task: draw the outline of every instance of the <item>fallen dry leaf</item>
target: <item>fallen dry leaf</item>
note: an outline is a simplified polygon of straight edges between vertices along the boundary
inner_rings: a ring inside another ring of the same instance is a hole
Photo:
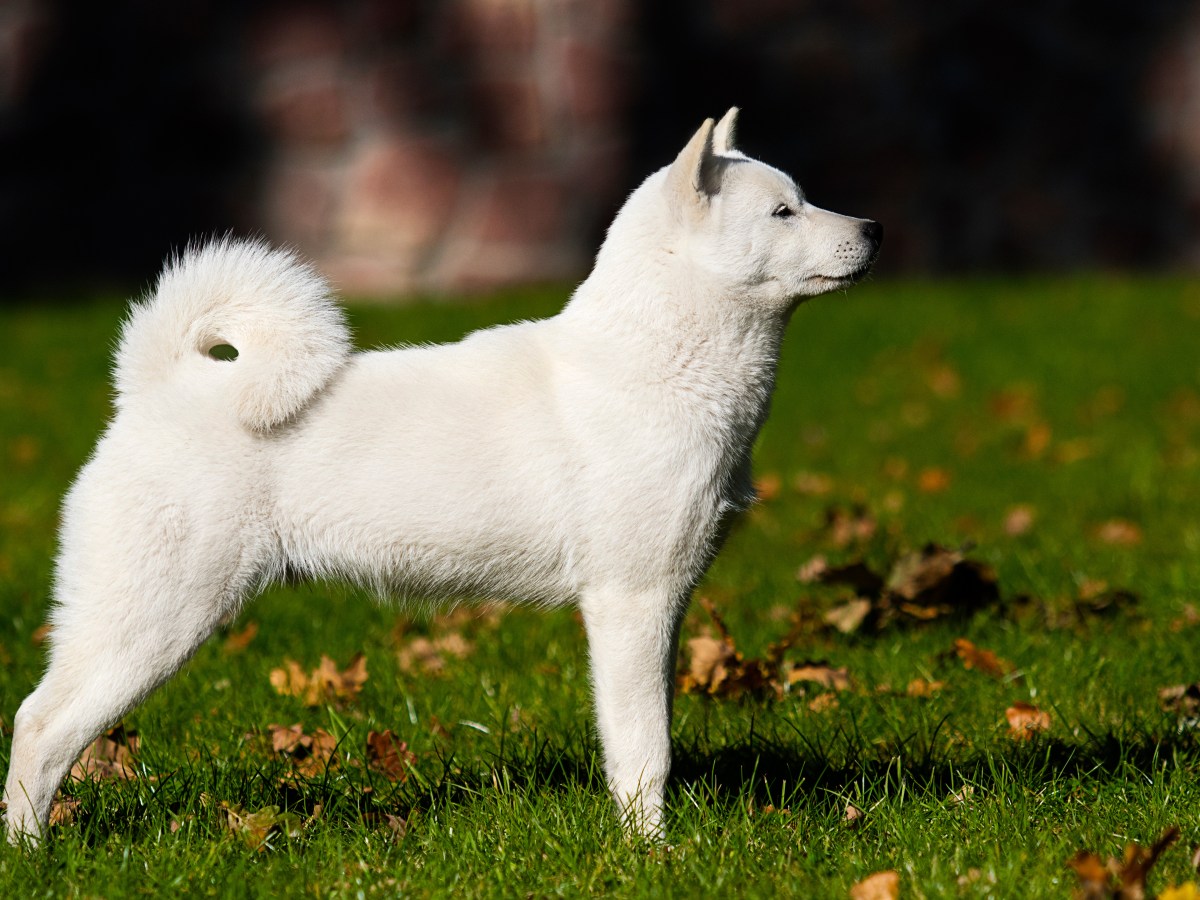
[[[363,814],[363,822],[373,828],[385,831],[392,841],[398,841],[406,836],[410,821],[394,814],[369,811]]]
[[[52,802],[49,821],[51,825],[57,825],[61,826],[74,824],[77,813],[81,805],[81,801],[73,797],[63,797],[59,796]]]
[[[1103,523],[1094,530],[1095,537],[1103,543],[1115,546],[1131,547],[1141,543],[1142,539],[1142,532],[1140,527],[1135,523],[1122,519],[1113,519]]]
[[[1038,420],[1032,423],[1027,427],[1023,443],[1023,452],[1026,457],[1032,459],[1037,459],[1042,456],[1050,444],[1052,433],[1050,426],[1046,422]]]
[[[195,820],[195,815],[189,814],[181,818],[172,818],[169,827],[170,832],[173,834],[177,833],[184,827]]]
[[[337,698],[342,699],[352,698],[360,692],[368,676],[365,655],[360,652],[353,657],[345,669],[339,671],[332,659],[323,655],[318,670],[327,691]]]
[[[1036,518],[1036,510],[1028,504],[1019,504],[1009,508],[1005,515],[1004,524],[1005,533],[1014,537],[1023,535],[1030,531]]]
[[[1185,715],[1194,715],[1200,711],[1200,684],[1192,683],[1161,688],[1158,692],[1160,705],[1164,711]]]
[[[280,695],[300,697],[306,706],[316,707],[328,702],[341,703],[348,702],[356,698],[367,678],[367,672],[365,655],[360,653],[355,655],[344,670],[339,670],[335,662],[326,655],[322,655],[319,666],[308,675],[295,660],[285,659],[284,667],[272,670],[269,675],[270,683]]]
[[[39,646],[44,643],[51,633],[54,626],[50,623],[45,623],[34,630],[31,636],[31,641],[35,646]]]
[[[936,493],[946,491],[950,486],[953,477],[947,470],[937,467],[931,467],[923,470],[918,474],[917,483],[919,490],[926,493]]]
[[[868,512],[865,506],[857,505],[850,509],[831,508],[826,511],[826,522],[825,527],[830,541],[837,547],[842,548],[867,541],[874,535],[877,525],[875,518]]]
[[[283,668],[273,669],[269,674],[269,682],[278,694],[288,696],[307,696],[310,680],[304,669],[295,660],[285,659]]]
[[[947,799],[951,804],[960,805],[968,803],[973,799],[975,788],[971,785],[964,785],[959,791],[949,794]]]
[[[1075,610],[1080,620],[1089,615],[1099,615],[1114,612],[1137,603],[1139,597],[1130,591],[1121,589],[1110,589],[1107,583],[1101,580],[1087,580],[1080,585],[1075,603]]]
[[[719,639],[708,636],[701,636],[688,640],[689,662],[688,676],[694,686],[712,693],[718,690],[728,676],[729,665],[737,663],[737,653],[732,644],[723,639]]]
[[[850,900],[898,900],[900,893],[898,872],[891,870],[874,874],[852,886],[850,890]]]
[[[995,601],[999,595],[994,572],[986,564],[966,559],[961,552],[947,549],[934,544],[928,544],[920,551],[903,556],[895,563],[886,583],[886,589],[900,599],[922,605],[982,606]]]
[[[795,684],[801,682],[812,682],[839,692],[850,690],[851,682],[846,667],[835,668],[822,661],[815,662],[793,663],[787,673],[787,684]]]
[[[865,815],[863,811],[851,803],[847,802],[845,809],[843,820],[849,828],[856,828],[860,826]]]
[[[1080,886],[1076,896],[1082,900],[1143,900],[1154,895],[1148,894],[1146,884],[1148,874],[1163,852],[1177,840],[1180,834],[1179,827],[1172,826],[1148,849],[1133,843],[1126,844],[1122,862],[1110,857],[1106,864],[1096,853],[1081,850],[1066,863],[1080,878]]]
[[[792,633],[771,645],[764,659],[746,659],[738,650],[730,632],[715,606],[707,597],[701,597],[698,602],[708,613],[718,633],[718,637],[702,636],[687,641],[689,659],[687,670],[677,677],[677,688],[680,693],[697,693],[734,698],[745,695],[781,697],[785,689],[780,677],[782,655],[794,640],[799,626],[794,627]]]
[[[289,761],[296,773],[307,778],[323,776],[334,763],[338,740],[326,730],[318,728],[307,734],[299,723],[289,726],[280,726],[273,723],[267,726],[273,753]]]
[[[778,498],[782,489],[782,479],[778,473],[768,472],[761,475],[754,479],[754,488],[757,499],[762,502],[769,502]]]
[[[406,781],[412,764],[416,759],[415,754],[408,750],[407,742],[398,742],[392,731],[389,729],[382,732],[368,731],[366,757],[370,768],[383,774],[391,781]]]
[[[278,833],[292,838],[303,830],[303,821],[298,814],[290,812],[281,812],[277,806],[266,806],[254,812],[247,811],[239,805],[222,802],[219,806],[225,815],[225,826],[232,833],[239,837],[251,848],[260,852],[269,848],[269,838]]]
[[[1046,731],[1050,728],[1051,722],[1049,714],[1033,705],[1018,701],[1006,710],[1006,718],[1010,727],[1009,737],[1019,740],[1031,740],[1035,733]]]
[[[405,837],[409,825],[409,821],[393,814],[384,814],[384,823],[387,829],[392,835],[394,839],[399,839]]]
[[[930,544],[918,551],[906,554],[897,559],[885,580],[862,561],[830,568],[823,557],[815,557],[797,573],[798,577],[811,583],[846,586],[854,590],[856,597],[826,612],[823,616],[825,623],[845,633],[851,633],[861,628],[877,631],[895,622],[918,623],[954,614],[967,614],[999,602],[999,590],[994,571],[985,563],[965,558],[961,552]]]
[[[959,876],[956,880],[957,885],[961,888],[966,887],[980,880],[983,876],[983,871],[975,866],[968,869],[966,874]],[[994,878],[991,880],[994,882]]]
[[[1075,871],[1080,881],[1080,886],[1075,896],[1080,900],[1102,900],[1115,896],[1111,883],[1111,875],[1104,863],[1098,855],[1087,851],[1079,851],[1066,864]]]
[[[765,660],[745,659],[732,643],[722,639],[700,637],[687,641],[691,658],[688,671],[679,678],[677,685],[681,693],[704,693],[709,695],[735,698],[744,695],[780,694],[782,689],[776,673],[772,672]]]
[[[810,711],[819,713],[838,708],[840,703],[835,693],[824,693],[818,695],[808,702],[807,706]]]
[[[896,561],[886,581],[885,589],[880,599],[878,628],[894,620],[925,621],[954,614],[968,614],[999,602],[999,591],[994,571],[987,564],[966,558],[960,553],[931,543],[918,552],[907,554]]]
[[[494,629],[500,622],[509,604],[498,600],[489,600],[476,603],[456,605],[435,615],[432,621],[432,627],[436,632],[461,631],[468,635],[483,630]],[[404,626],[401,622],[397,624],[401,637]]]
[[[1126,845],[1123,860],[1118,875],[1122,892],[1118,896],[1132,900],[1142,900],[1146,895],[1146,881],[1150,870],[1157,862],[1162,853],[1172,845],[1180,836],[1180,829],[1176,826],[1172,826],[1149,848],[1144,848],[1132,843]]]
[[[814,556],[799,568],[796,573],[796,578],[800,583],[807,584],[818,582],[828,569],[828,562],[824,555],[819,554]]]
[[[20,466],[26,466],[36,461],[41,453],[41,444],[36,438],[30,435],[19,435],[14,437],[10,445],[10,450],[13,461]]]
[[[906,688],[906,695],[912,697],[919,697],[923,698],[932,696],[942,690],[945,686],[945,682],[941,681],[928,681],[922,678],[911,680]]]
[[[943,399],[953,398],[959,394],[961,387],[961,378],[958,372],[949,364],[942,362],[927,368],[925,372],[925,380],[927,385],[934,394]]]
[[[135,758],[139,744],[139,738],[136,731],[126,731],[123,726],[119,725],[99,737],[83,752],[70,771],[70,778],[80,781],[91,779],[99,780],[116,779],[127,780],[137,777]]]
[[[954,652],[962,662],[964,667],[969,670],[977,670],[994,678],[1001,679],[1005,678],[1015,670],[1013,664],[997,656],[992,651],[976,647],[973,643],[960,637],[954,641]]]
[[[444,670],[447,657],[464,658],[474,650],[474,645],[465,639],[461,633],[455,631],[433,638],[417,636],[404,643],[397,652],[398,663],[403,672],[420,671],[424,673],[435,673]]]
[[[1169,627],[1172,632],[1176,632],[1193,627],[1200,623],[1200,612],[1194,604],[1189,603],[1185,603],[1181,612],[1181,615],[1172,620]]]
[[[224,643],[225,650],[229,653],[237,653],[245,650],[256,636],[259,630],[258,624],[254,621],[249,621],[241,631],[229,634]]]
[[[1194,882],[1188,882],[1181,885],[1168,887],[1158,894],[1157,900],[1200,900],[1200,887]]]
[[[823,621],[845,634],[853,633],[861,627],[873,610],[873,605],[870,600],[862,598],[856,598],[845,603],[826,611],[822,616]]]

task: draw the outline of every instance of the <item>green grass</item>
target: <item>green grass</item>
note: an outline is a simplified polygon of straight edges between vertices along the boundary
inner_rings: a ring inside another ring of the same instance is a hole
[[[699,592],[714,600],[746,656],[761,655],[797,610],[813,618],[840,598],[837,590],[800,584],[795,571],[818,552],[834,563],[863,559],[877,567],[928,541],[960,546],[995,569],[1006,604],[970,617],[852,636],[810,626],[788,656],[846,666],[855,686],[819,712],[801,690],[772,701],[681,696],[674,725],[675,775],[669,790],[668,851],[624,840],[603,790],[581,630],[574,613],[510,609],[496,621],[418,620],[338,585],[273,590],[247,608],[228,633],[258,622],[259,634],[240,652],[217,635],[176,679],[125,720],[140,733],[139,779],[68,784],[63,792],[79,800],[76,816],[32,855],[0,848],[0,896],[157,896],[619,895],[845,897],[851,885],[878,869],[897,869],[905,897],[1067,897],[1076,879],[1064,862],[1081,848],[1118,856],[1127,840],[1147,845],[1172,823],[1182,827],[1184,847],[1200,840],[1200,747],[1196,721],[1160,709],[1158,689],[1200,679],[1200,630],[1185,613],[1200,598],[1200,290],[1180,280],[1093,276],[1049,280],[873,283],[802,307],[792,324],[756,470],[781,488],[741,522]],[[32,636],[48,608],[57,504],[108,415],[107,363],[121,304],[96,302],[70,307],[0,311],[7,348],[0,367],[0,717],[7,725],[44,664]],[[554,312],[562,295],[529,293],[466,304],[352,309],[359,344],[453,339],[475,326]],[[290,657],[311,670],[325,653],[342,665],[362,650],[370,674],[357,701],[313,710],[271,688],[268,674]],[[341,740],[342,766],[298,782],[255,734],[273,723],[326,729]],[[252,812],[271,806],[294,812],[304,829],[258,848],[229,830],[222,802]],[[411,777],[397,784],[359,765],[368,730],[392,729],[417,756]],[[473,648],[435,674],[401,669],[396,654],[416,633],[440,637],[458,630]],[[1135,592],[1138,602],[1116,612],[1071,616],[1081,585],[1096,581]],[[947,651],[962,636],[1014,663],[1018,673],[1001,681],[965,668]],[[860,507],[879,523],[863,541],[839,546],[824,524],[829,510]],[[1009,737],[1004,710],[1020,700],[1050,712],[1051,729],[1026,743]],[[1152,890],[1196,877],[1178,846],[1151,873]],[[1097,529],[1115,519],[1135,524],[1140,542],[1106,543]],[[1029,531],[1010,536],[1005,515],[1019,503],[1035,512]],[[903,687],[918,677],[946,682],[931,698],[907,697]],[[685,639],[710,626],[698,606],[685,624]],[[867,812],[857,828],[843,821],[847,802]],[[389,813],[408,822],[403,837],[382,824]]]

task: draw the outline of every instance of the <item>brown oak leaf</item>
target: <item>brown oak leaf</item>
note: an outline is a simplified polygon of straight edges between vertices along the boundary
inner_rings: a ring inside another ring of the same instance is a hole
[[[835,668],[824,662],[809,662],[807,663],[793,663],[787,673],[787,684],[795,684],[799,682],[812,682],[839,692],[849,690],[852,685],[846,667]]]
[[[269,682],[280,695],[300,697],[306,706],[316,707],[329,702],[342,703],[350,701],[357,697],[368,677],[365,655],[360,653],[355,655],[344,670],[340,670],[331,658],[323,654],[317,668],[308,674],[295,660],[285,659],[284,667],[272,670],[269,675]]]
[[[1103,523],[1094,530],[1095,537],[1105,544],[1128,547],[1140,544],[1142,540],[1142,530],[1138,525],[1130,521],[1122,519],[1112,519]]]
[[[850,890],[850,900],[896,900],[900,897],[899,874],[893,870],[889,870],[876,873],[852,886]]]
[[[907,696],[924,698],[932,696],[942,690],[945,686],[945,682],[941,681],[929,681],[922,678],[918,678],[909,682],[905,692]]]
[[[473,651],[474,646],[456,631],[432,638],[420,636],[410,638],[397,652],[398,662],[401,669],[406,672],[417,671],[428,673],[440,672],[445,666],[447,657],[464,658]]]
[[[405,781],[416,758],[415,754],[408,750],[407,742],[399,742],[389,728],[383,732],[369,731],[367,737],[366,759],[370,768],[383,774],[391,781]]]
[[[273,752],[291,763],[296,773],[309,778],[322,776],[336,762],[335,753],[338,743],[337,738],[324,729],[318,728],[307,734],[298,722],[290,727],[271,724],[267,726]]]
[[[1200,683],[1191,683],[1172,686],[1161,688],[1158,692],[1159,702],[1164,711],[1185,715],[1194,715],[1200,711]]]
[[[226,652],[233,653],[244,651],[258,634],[259,627],[256,621],[249,621],[241,631],[229,634],[226,638],[224,645]]]
[[[1006,718],[1010,729],[1009,736],[1018,740],[1031,740],[1035,733],[1049,730],[1051,723],[1051,719],[1048,713],[1030,704],[1018,701],[1006,710]]]
[[[134,758],[138,749],[140,740],[136,731],[127,731],[119,725],[99,737],[83,752],[70,771],[70,778],[81,781],[91,779],[101,780],[110,779],[128,780],[137,777]]]
[[[290,837],[298,835],[303,829],[303,821],[298,814],[291,812],[281,812],[277,806],[266,806],[256,811],[250,812],[239,805],[221,802],[220,808],[223,812],[225,825],[228,830],[239,837],[251,848],[259,852],[269,849],[271,835],[280,834]]]
[[[1178,827],[1172,826],[1148,849],[1133,843],[1126,844],[1122,861],[1110,857],[1106,863],[1094,852],[1080,850],[1066,864],[1075,871],[1081,881],[1076,896],[1080,900],[1143,900],[1154,895],[1148,894],[1146,883],[1149,872],[1164,851],[1178,839],[1180,832]]]
[[[954,641],[954,652],[962,662],[964,668],[977,670],[994,678],[1003,679],[1016,670],[1012,663],[999,657],[992,651],[979,648],[967,639],[959,638]]]

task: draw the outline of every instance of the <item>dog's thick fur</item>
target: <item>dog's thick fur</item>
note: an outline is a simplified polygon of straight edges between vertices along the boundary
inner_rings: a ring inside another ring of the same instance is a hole
[[[749,454],[768,410],[784,328],[800,299],[846,285],[867,272],[879,248],[879,225],[816,209],[787,176],[734,150],[732,109],[718,125],[707,120],[672,165],[652,175],[633,193],[613,223],[590,275],[558,316],[483,330],[455,344],[353,353],[348,330],[321,277],[292,255],[257,244],[223,240],[189,251],[166,267],[151,297],[133,308],[116,354],[116,415],[65,500],[48,671],[18,711],[5,793],[10,841],[42,835],[59,781],[88,743],[165,681],[248,595],[286,571],[362,582],[385,594],[432,598],[489,597],[580,606],[586,629],[608,783],[630,829],[658,834],[670,757],[669,732],[678,628],[690,594],[716,552],[728,515],[752,502]],[[236,361],[213,359],[210,349],[225,342],[239,350]]]

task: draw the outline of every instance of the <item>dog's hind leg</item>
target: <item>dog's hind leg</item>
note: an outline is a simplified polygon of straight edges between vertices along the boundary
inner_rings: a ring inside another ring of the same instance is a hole
[[[674,671],[679,628],[685,604],[667,593],[626,593],[605,590],[587,593],[580,603],[588,638],[597,719],[603,747],[606,776],[626,828],[647,837],[660,838],[664,790],[671,764],[670,731],[674,686]]]
[[[55,791],[79,754],[106,728],[111,726],[178,670],[215,628],[230,605],[230,577],[201,579],[184,567],[170,571],[142,561],[141,569],[157,568],[149,579],[120,578],[117,584],[97,585],[95,578],[88,579],[94,591],[85,596],[73,593],[83,585],[75,572],[55,611],[49,664],[43,679],[16,713],[10,766],[5,785],[8,842],[35,841],[45,834]],[[138,568],[138,560],[126,558],[120,564]]]

